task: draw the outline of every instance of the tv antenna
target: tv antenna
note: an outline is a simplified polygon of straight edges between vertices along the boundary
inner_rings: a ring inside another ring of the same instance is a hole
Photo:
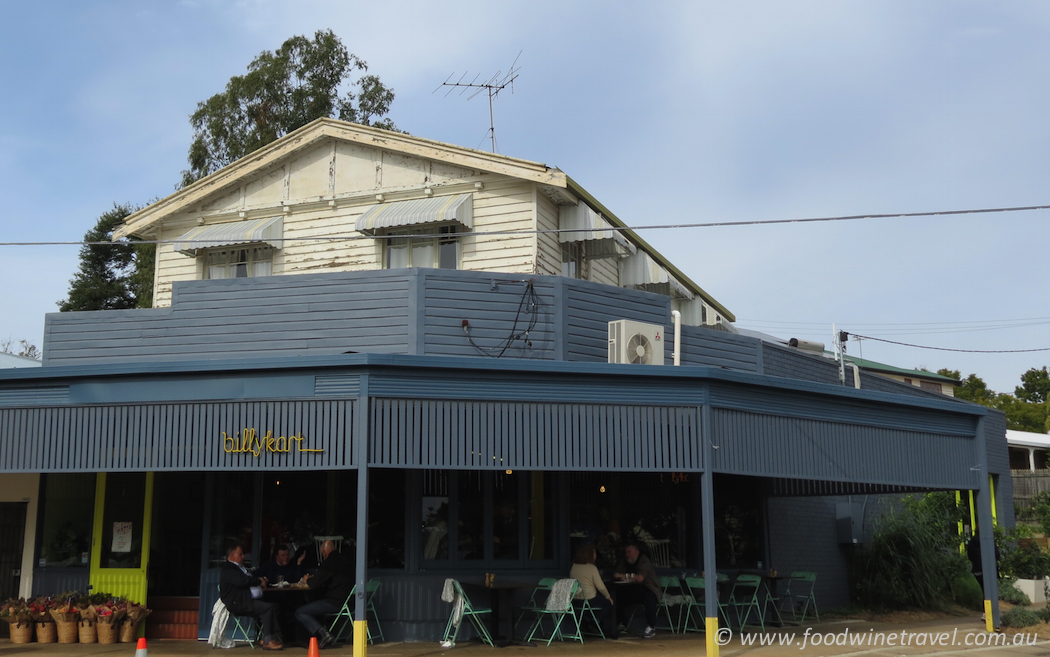
[[[482,82],[478,82],[480,73],[468,82],[464,82],[469,72],[465,72],[456,82],[450,82],[454,76],[454,71],[433,93],[435,93],[443,87],[450,87],[444,97],[447,97],[458,88],[461,96],[469,90],[474,90],[468,101],[486,91],[488,96],[490,120],[490,127],[488,134],[491,144],[492,153],[496,153],[496,145],[494,124],[493,101],[501,91],[508,87],[513,91],[513,83],[518,76],[520,69],[516,64],[522,51],[518,54],[505,75],[500,69],[494,75]]]

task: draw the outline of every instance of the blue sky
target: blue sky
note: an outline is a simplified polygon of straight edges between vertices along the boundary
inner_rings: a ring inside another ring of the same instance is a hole
[[[192,136],[187,116],[262,50],[276,48],[287,37],[329,27],[397,93],[392,117],[413,135],[487,149],[488,108],[484,100],[431,93],[451,72],[496,73],[522,52],[515,90],[496,99],[496,130],[500,152],[561,167],[630,225],[752,220],[1050,204],[1045,182],[1050,138],[1050,5],[1042,2],[837,1],[833,2],[648,2],[515,2],[187,2],[0,2],[0,78],[7,93],[0,107],[0,241],[78,240],[114,202],[140,204],[173,192]],[[738,316],[738,325],[779,335],[829,341],[832,323],[858,334],[945,348],[996,350],[1050,347],[1050,318],[1050,309],[1046,257],[1050,234],[1047,211],[1021,213],[642,232],[643,236]],[[76,246],[0,247],[0,336],[42,342],[43,314],[55,311],[77,264]],[[981,355],[920,350],[865,341],[862,356],[906,367],[949,368],[981,374],[996,391],[1011,391],[1025,370],[1050,363],[1050,353]]]

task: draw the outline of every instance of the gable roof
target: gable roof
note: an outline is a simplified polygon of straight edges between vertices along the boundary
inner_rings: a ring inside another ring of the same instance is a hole
[[[880,373],[888,374],[945,383],[955,386],[961,386],[961,381],[929,371],[902,368],[865,359],[850,355],[846,355],[846,360],[852,362],[862,369]]]
[[[42,361],[35,359],[14,354],[8,353],[0,353],[0,368],[33,367],[38,367],[42,365]]]
[[[685,286],[715,309],[730,322],[736,321],[733,314],[640,237],[589,193],[558,168],[535,162],[329,118],[319,118],[225,167],[128,216],[113,232],[114,240],[141,234],[153,224],[238,184],[245,178],[265,170],[280,160],[316,145],[326,139],[335,139],[525,180],[566,190],[598,212],[632,242],[643,249]]]

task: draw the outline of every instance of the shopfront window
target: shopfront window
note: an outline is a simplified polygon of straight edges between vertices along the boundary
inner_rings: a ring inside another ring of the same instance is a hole
[[[245,553],[245,567],[256,566],[260,563],[253,552],[254,515],[254,505],[256,482],[256,473],[244,472],[223,472],[214,477],[214,484],[209,546],[209,565],[213,568],[219,567],[226,562],[226,546],[235,544],[240,545]]]
[[[424,471],[422,475],[420,555],[424,561],[455,561],[466,564],[484,561],[495,561],[508,566],[511,562],[551,561],[554,557],[552,477],[549,473],[517,471],[478,472]],[[449,545],[457,546],[450,555]]]
[[[368,560],[370,568],[403,568],[405,563],[404,556],[405,524],[402,520],[405,508],[405,472],[400,470],[375,469],[369,473],[369,531]]]
[[[760,478],[734,475],[714,475],[714,517],[716,552],[716,562],[719,568],[755,568],[763,559],[764,550],[763,531],[763,482]]]
[[[328,471],[324,472],[303,472],[265,473],[264,479],[260,550],[260,564],[272,559],[276,545],[288,545],[296,556],[306,554],[303,566],[310,567],[317,565],[318,559],[315,536],[334,537],[344,550],[355,544],[357,507],[357,471]]]
[[[75,474],[46,474],[42,476],[41,528],[38,543],[37,566],[42,567],[69,567],[88,568],[92,529],[96,481],[95,473],[79,473]]]
[[[697,515],[688,513],[694,476],[682,473],[635,474],[631,473],[575,473],[571,476],[570,543],[573,550],[584,544],[596,545],[598,568],[613,568],[622,556],[623,546],[636,542],[657,568],[692,566],[688,541],[689,519]]]

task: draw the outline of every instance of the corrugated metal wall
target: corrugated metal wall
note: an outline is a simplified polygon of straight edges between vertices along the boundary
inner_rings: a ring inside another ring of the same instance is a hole
[[[696,408],[673,407],[460,401],[373,399],[372,461],[378,465],[437,468],[558,470],[602,469],[683,471],[701,469]]]
[[[330,401],[206,403],[0,409],[0,472],[67,472],[195,470],[338,469],[354,467],[351,439],[353,401]],[[245,436],[245,429],[254,429],[256,433]],[[264,440],[270,431],[274,442]],[[288,439],[295,434],[303,440]]]
[[[670,299],[664,296],[637,291],[611,287],[586,281],[560,278],[564,287],[564,323],[563,332],[565,343],[563,361],[608,362],[608,321],[626,319],[663,326],[667,330],[670,326]],[[670,347],[667,346],[665,359],[670,359]]]
[[[949,489],[973,488],[979,481],[971,469],[976,463],[973,439],[964,436],[769,415],[724,409],[712,409],[712,441],[715,446],[713,467],[716,471],[761,476],[841,481]]]

